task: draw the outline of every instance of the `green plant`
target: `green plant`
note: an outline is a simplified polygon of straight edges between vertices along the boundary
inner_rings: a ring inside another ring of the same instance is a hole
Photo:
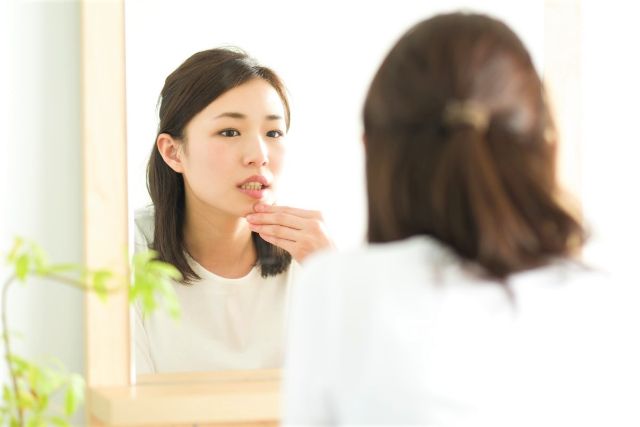
[[[122,291],[130,281],[129,294],[130,303],[139,303],[143,311],[147,313],[163,306],[174,317],[180,316],[180,309],[171,283],[173,279],[180,279],[180,273],[172,265],[157,260],[155,251],[136,253],[131,259],[132,281],[118,275],[107,269],[92,270],[76,264],[52,264],[39,244],[17,237],[5,259],[10,271],[2,289],[2,333],[5,349],[5,360],[11,383],[3,386],[0,410],[0,425],[7,425],[11,427],[69,426],[70,419],[84,399],[85,382],[81,375],[67,372],[59,362],[53,361],[46,365],[36,363],[13,353],[7,319],[7,303],[8,291],[13,283],[25,283],[29,277],[45,278],[85,291],[95,292],[103,301],[112,293]],[[57,395],[63,395],[63,404],[55,404]]]

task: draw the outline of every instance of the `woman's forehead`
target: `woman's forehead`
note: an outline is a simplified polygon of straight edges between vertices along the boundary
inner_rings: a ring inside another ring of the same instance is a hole
[[[235,113],[242,115],[260,117],[265,116],[278,116],[285,117],[283,101],[278,93],[270,83],[260,78],[256,78],[233,88],[224,93],[213,101],[204,109],[209,117],[216,117],[224,114]]]

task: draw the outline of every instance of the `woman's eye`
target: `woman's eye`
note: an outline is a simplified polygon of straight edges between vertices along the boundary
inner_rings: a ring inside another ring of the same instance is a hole
[[[283,137],[283,132],[279,130],[272,130],[268,132],[267,131],[267,136],[273,138]]]
[[[233,129],[227,129],[220,132],[218,133],[221,135],[225,137],[232,137],[239,136],[240,134],[237,130]]]

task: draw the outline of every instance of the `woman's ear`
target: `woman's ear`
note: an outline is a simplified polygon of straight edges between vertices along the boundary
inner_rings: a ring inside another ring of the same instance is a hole
[[[156,145],[158,150],[166,164],[173,170],[178,173],[183,173],[184,171],[182,160],[182,152],[181,143],[179,142],[170,135],[166,133],[162,133],[157,136]]]

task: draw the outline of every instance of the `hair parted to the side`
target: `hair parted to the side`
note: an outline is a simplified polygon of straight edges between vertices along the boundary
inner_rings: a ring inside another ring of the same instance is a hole
[[[417,24],[400,39],[385,59],[372,82],[364,106],[364,124],[369,217],[368,238],[370,242],[388,242],[422,234],[432,236],[451,248],[464,259],[479,264],[490,278],[503,279],[512,273],[543,265],[555,258],[570,256],[584,244],[585,233],[578,219],[560,203],[555,167],[556,140],[549,138],[554,129],[540,79],[522,42],[504,23],[483,15],[454,13],[437,16]]]
[[[278,76],[270,69],[259,65],[244,52],[236,48],[219,48],[199,52],[191,56],[166,78],[159,100],[159,123],[157,135],[166,133],[179,140],[184,140],[184,130],[191,119],[217,98],[228,91],[255,78],[261,78],[268,82],[278,93],[284,105],[286,127],[290,125],[290,110],[285,88]],[[154,142],[147,168],[147,187],[155,210],[154,237],[152,248],[158,252],[160,260],[171,263],[182,273],[183,283],[188,284],[199,278],[190,266],[185,255],[183,232],[185,217],[185,194],[183,176],[166,165]],[[252,233],[252,239],[256,249],[262,277],[272,276],[286,271],[291,262],[291,256],[288,252],[265,241],[257,233]]]

